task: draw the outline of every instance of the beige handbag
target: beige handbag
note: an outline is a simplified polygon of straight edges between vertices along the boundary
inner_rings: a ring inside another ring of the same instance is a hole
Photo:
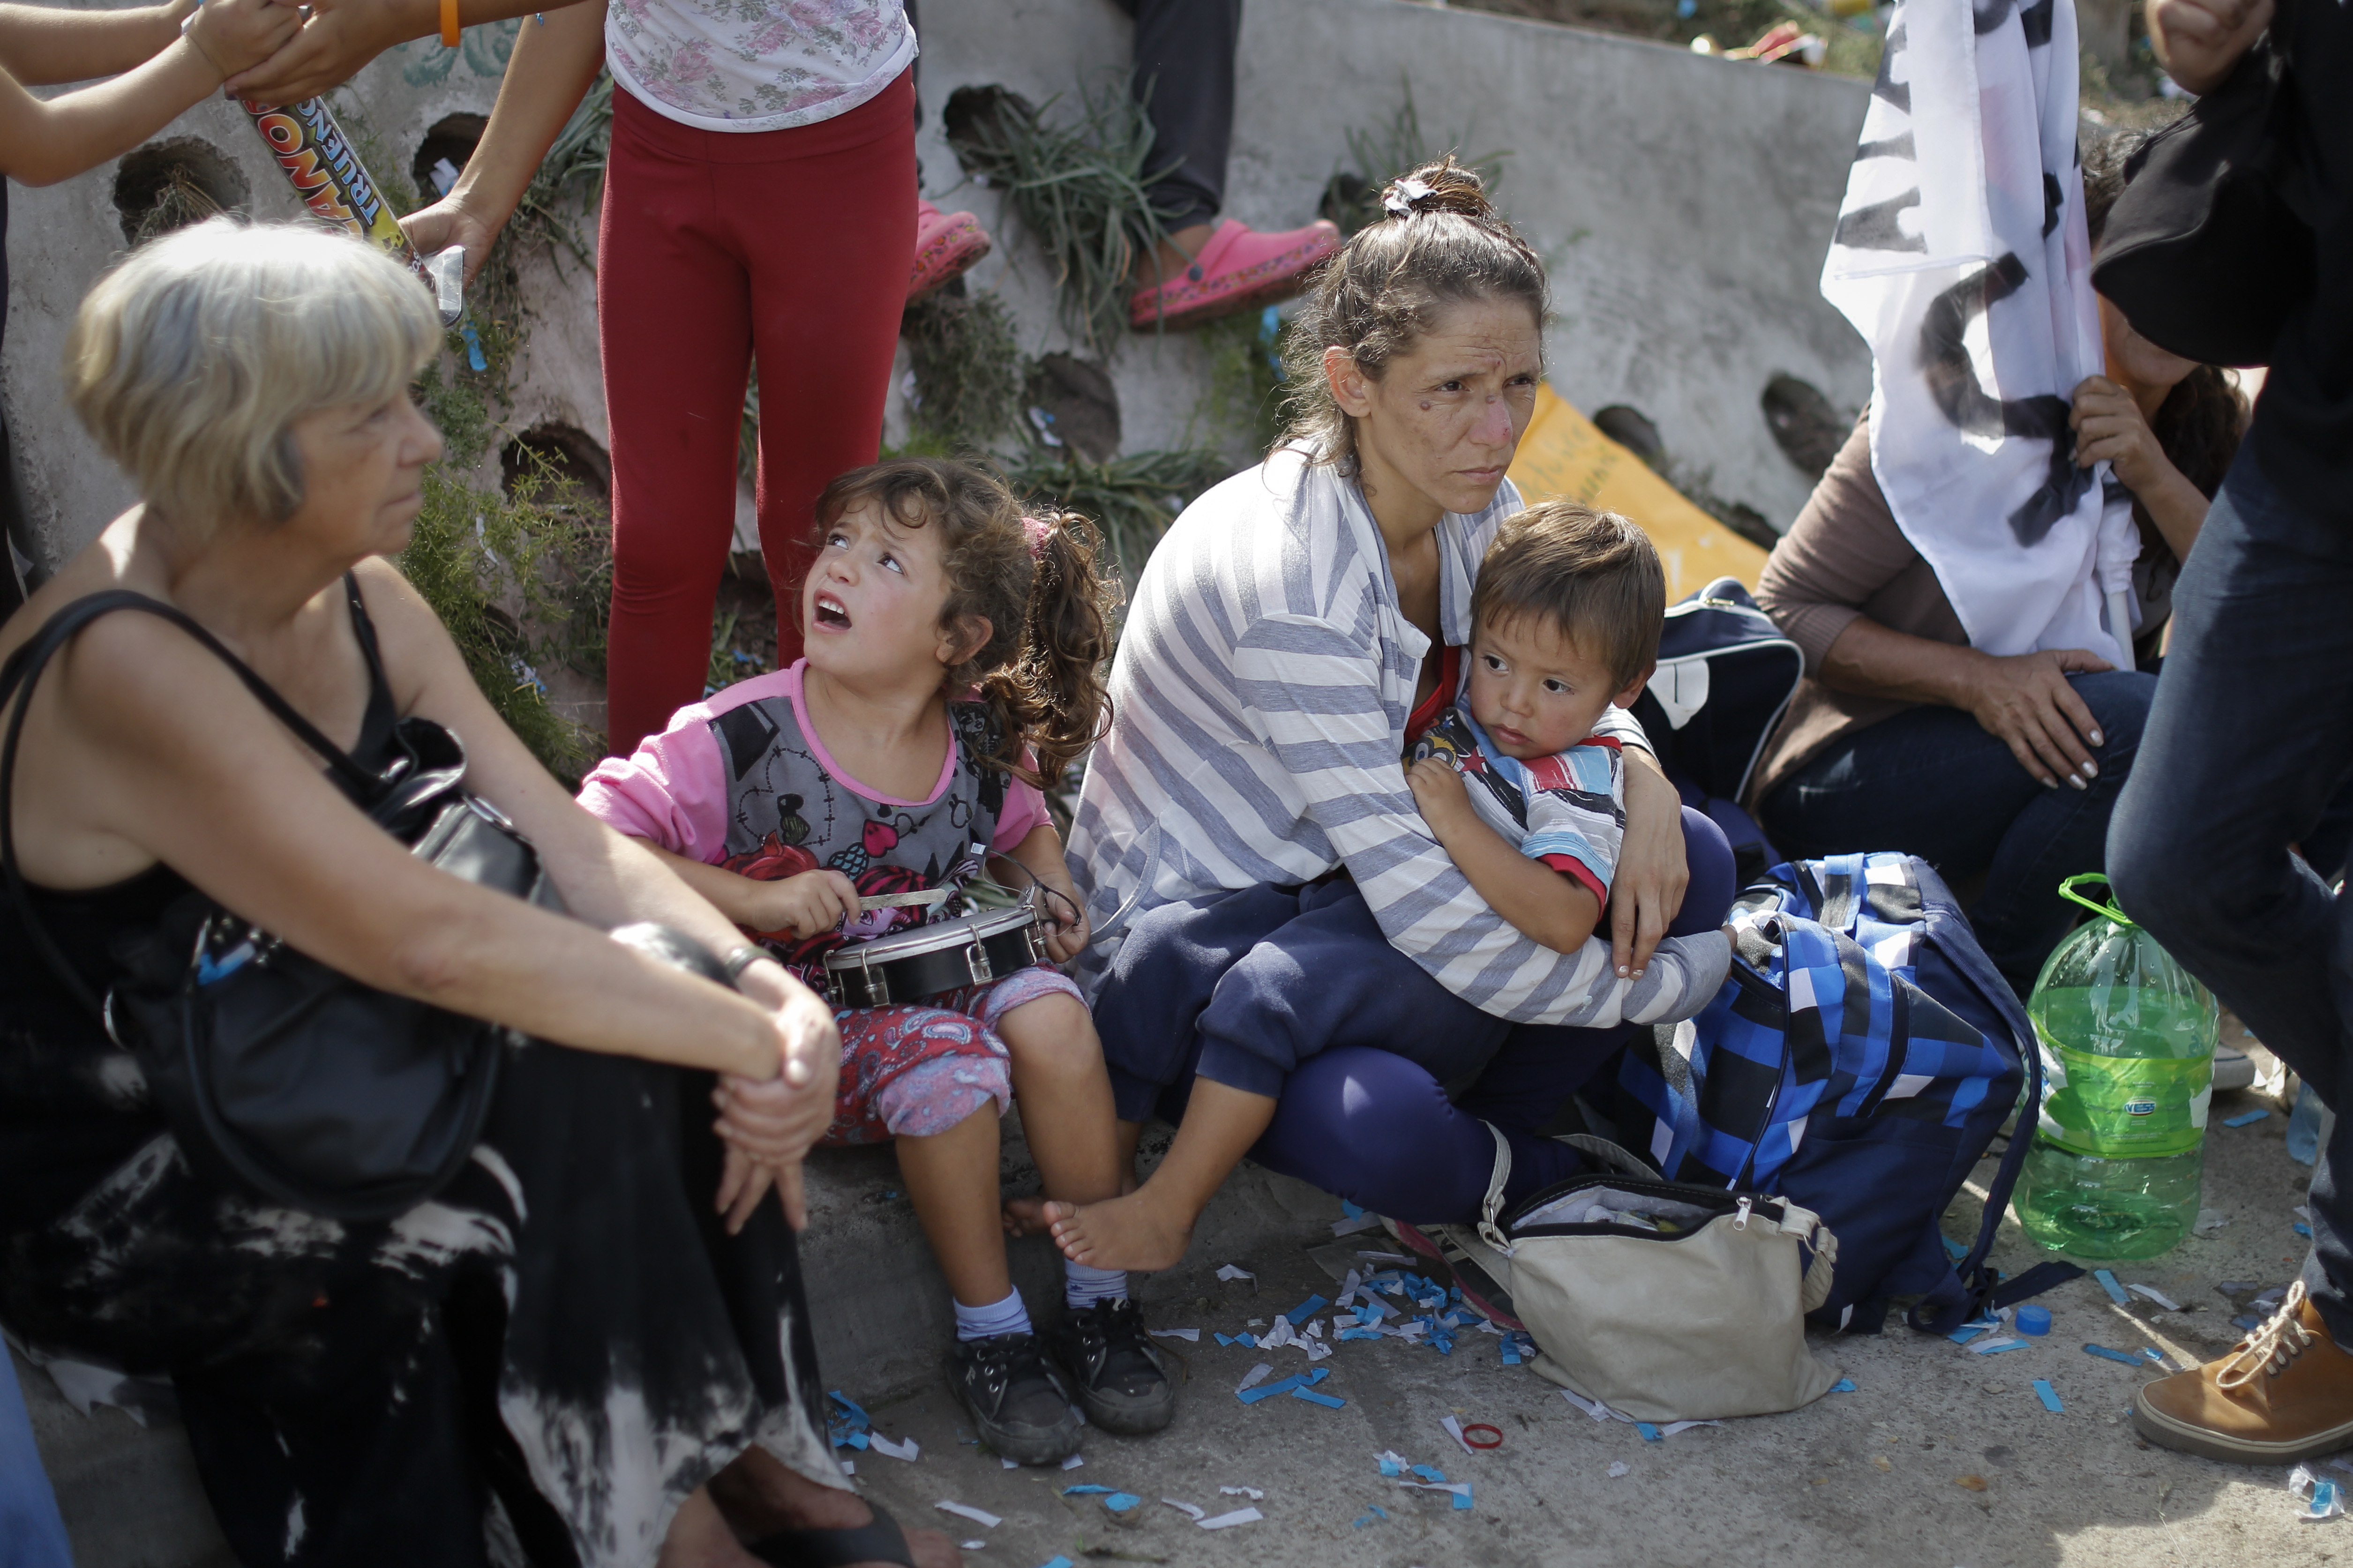
[[[1557,1183],[1500,1215],[1512,1154],[1499,1133],[1496,1163],[1475,1237],[1451,1226],[1450,1236],[1505,1287],[1516,1314],[1543,1352],[1534,1370],[1552,1381],[1641,1421],[1660,1422],[1750,1415],[1797,1409],[1827,1393],[1841,1374],[1806,1347],[1804,1316],[1830,1294],[1836,1257],[1836,1238],[1810,1211],[1765,1194],[1667,1182],[1617,1147],[1580,1137],[1572,1142],[1620,1169]]]

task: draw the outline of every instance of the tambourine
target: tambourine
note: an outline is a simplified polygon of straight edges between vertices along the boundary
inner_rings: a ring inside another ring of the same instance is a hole
[[[1049,960],[1038,911],[1027,905],[951,919],[834,950],[823,958],[829,998],[839,1006],[870,1006],[916,1002],[968,985],[984,984]]]

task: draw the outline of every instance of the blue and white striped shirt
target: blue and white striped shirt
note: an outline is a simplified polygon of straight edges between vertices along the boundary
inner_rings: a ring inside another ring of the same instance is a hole
[[[1182,514],[1155,552],[1136,588],[1112,675],[1113,730],[1094,749],[1080,796],[1069,856],[1096,934],[1079,968],[1087,984],[1097,982],[1132,918],[1162,903],[1258,885],[1304,883],[1345,863],[1389,940],[1452,992],[1487,1012],[1516,1021],[1594,1026],[1686,1017],[1711,999],[1729,968],[1729,945],[1719,932],[1662,942],[1641,979],[1618,980],[1606,940],[1561,955],[1523,936],[1484,903],[1429,831],[1404,781],[1402,739],[1429,639],[1402,616],[1383,542],[1356,483],[1289,448],[1209,490]],[[1482,513],[1445,516],[1439,527],[1441,629],[1451,646],[1468,641],[1472,580],[1500,521],[1523,504],[1508,480]],[[1613,709],[1595,732],[1642,745],[1640,724]]]

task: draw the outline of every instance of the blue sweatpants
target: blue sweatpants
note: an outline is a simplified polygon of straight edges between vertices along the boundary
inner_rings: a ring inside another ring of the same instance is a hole
[[[1577,1173],[1575,1152],[1541,1134],[1560,1106],[1611,1058],[1637,1026],[1588,1029],[1511,1023],[1461,1001],[1388,942],[1354,883],[1344,878],[1295,888],[1258,887],[1158,907],[1134,922],[1093,1004],[1121,1120],[1180,1120],[1195,1077],[1279,1099],[1275,1119],[1251,1157],[1376,1212],[1409,1223],[1459,1222],[1475,1217],[1493,1165],[1494,1144],[1482,1121],[1500,1128],[1514,1152],[1510,1200]],[[1722,924],[1736,890],[1731,849],[1718,826],[1688,807],[1682,813],[1691,879],[1670,935],[1696,935]]]

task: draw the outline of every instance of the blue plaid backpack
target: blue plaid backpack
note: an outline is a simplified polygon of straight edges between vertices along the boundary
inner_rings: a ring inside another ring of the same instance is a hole
[[[2030,1074],[2040,1095],[2040,1063],[2029,1019],[1980,947],[1950,891],[1926,861],[1884,851],[1778,865],[1750,884],[1735,905],[1736,958],[1723,991],[1696,1018],[1634,1037],[1620,1070],[1620,1132],[1672,1180],[1781,1194],[1819,1215],[1839,1240],[1834,1289],[1810,1320],[1820,1326],[1877,1332],[1893,1297],[1921,1296],[1910,1317],[1915,1327],[1944,1333],[1989,1305],[2006,1305],[2082,1271],[2047,1263],[2005,1283],[1985,1262],[2029,1140],[2013,1138],[1992,1175],[1980,1232],[1966,1253],[1950,1252],[1938,1221],[2013,1109]]]

